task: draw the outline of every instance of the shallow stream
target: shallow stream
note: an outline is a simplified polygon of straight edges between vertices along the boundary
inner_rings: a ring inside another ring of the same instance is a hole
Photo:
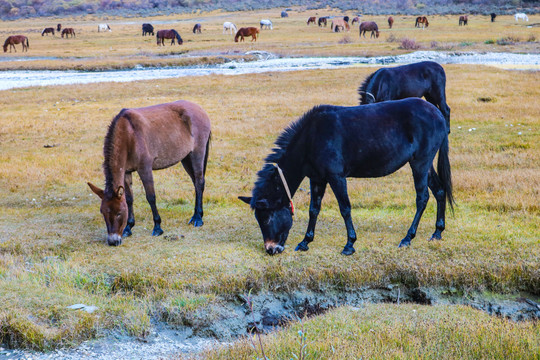
[[[334,69],[358,66],[374,66],[404,64],[427,60],[435,61],[441,64],[472,64],[496,66],[507,69],[522,70],[540,70],[540,54],[491,53],[419,51],[408,54],[392,56],[370,57],[321,57],[279,58],[267,52],[250,52],[245,55],[256,55],[260,60],[246,62],[236,61],[231,61],[224,64],[203,66],[185,67],[150,68],[139,67],[125,70],[95,71],[27,70],[0,71],[0,90],[6,90],[14,88],[37,86],[81,84],[103,82],[125,82],[143,80],[173,78],[189,76],[201,76],[213,74],[232,75],[282,71],[292,71],[322,69]],[[30,61],[34,58],[10,58],[10,61]],[[8,60],[0,57],[0,62]]]

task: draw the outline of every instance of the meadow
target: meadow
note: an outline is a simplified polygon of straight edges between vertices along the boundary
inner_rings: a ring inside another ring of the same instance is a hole
[[[411,222],[415,209],[413,181],[408,166],[383,179],[349,179],[354,224],[357,232],[356,254],[347,258],[339,254],[347,238],[336,200],[329,189],[324,199],[314,242],[307,253],[294,253],[294,247],[302,238],[308,221],[309,185],[306,179],[295,196],[296,216],[284,253],[270,258],[263,250],[261,233],[250,209],[236,198],[250,193],[258,171],[279,132],[313,106],[324,103],[350,106],[358,104],[357,86],[376,68],[370,67],[232,76],[210,76],[134,82],[23,88],[0,92],[0,213],[0,344],[46,351],[117,332],[145,339],[157,322],[198,328],[226,315],[218,311],[224,303],[242,304],[245,293],[312,291],[319,293],[346,293],[395,285],[410,289],[436,289],[461,294],[465,300],[477,292],[513,298],[525,297],[537,301],[540,294],[540,117],[540,74],[536,71],[510,71],[486,66],[446,65],[448,103],[452,109],[450,155],[457,206],[440,241],[426,242],[434,228],[435,205],[432,197],[410,249],[396,248]],[[183,52],[200,57],[241,56],[248,50],[263,50],[289,56],[320,55],[370,55],[403,53],[397,43],[385,41],[392,33],[385,30],[378,40],[359,40],[356,32],[338,34],[304,25],[309,11],[275,22],[275,31],[264,31],[257,43],[236,44],[220,29],[222,22],[238,16],[237,25],[256,23],[270,12],[236,14],[211,13],[201,36],[187,33],[195,21],[181,16],[183,46],[157,48],[154,38],[141,38],[138,25],[124,24],[134,19],[42,19],[0,24],[1,35],[57,22],[78,24],[82,30],[76,39],[31,38],[29,56],[58,56],[62,59],[26,62],[0,61],[0,69],[31,68],[98,68],[181,64],[184,58],[162,57]],[[151,237],[152,217],[138,176],[134,176],[136,226],[132,236],[116,249],[104,244],[106,228],[99,212],[99,201],[85,183],[102,184],[103,139],[109,122],[122,108],[152,105],[184,98],[202,105],[211,118],[213,135],[206,181],[204,227],[195,229],[187,225],[194,205],[193,187],[181,165],[153,173],[164,235]],[[538,322],[512,323],[463,306],[377,305],[362,306],[359,311],[344,307],[305,322],[313,358],[328,358],[332,347],[343,349],[335,358],[360,357],[383,358],[388,350],[396,358],[433,358],[437,354],[457,354],[465,336],[472,339],[463,346],[464,357],[474,358],[495,342],[493,357],[538,357]],[[540,33],[516,24],[508,17],[497,18],[494,32],[487,17],[473,16],[469,28],[457,28],[457,17],[438,17],[426,31],[412,28],[412,17],[395,24],[395,37],[410,36],[428,47],[431,41],[455,45],[457,50],[538,51],[538,41],[526,41]],[[274,359],[296,355],[298,324],[265,338]],[[255,351],[246,340],[230,348],[203,354],[213,358],[253,358]],[[525,41],[504,47],[483,42],[511,36]],[[99,308],[91,314],[66,308],[79,302]],[[97,22],[109,22],[114,32],[97,34]],[[413,340],[392,345],[386,340],[410,333]],[[413,330],[408,326],[412,310],[421,313]],[[352,43],[338,43],[345,36],[353,38]],[[446,346],[442,341],[451,334],[453,340]],[[373,328],[378,338],[368,339]]]

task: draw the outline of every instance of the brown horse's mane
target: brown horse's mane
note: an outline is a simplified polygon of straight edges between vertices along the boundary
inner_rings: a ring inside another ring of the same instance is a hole
[[[112,197],[115,191],[112,187],[113,176],[112,167],[112,159],[116,156],[115,149],[115,142],[117,130],[117,124],[121,118],[125,118],[129,123],[132,128],[133,125],[127,109],[123,108],[120,112],[111,122],[108,128],[107,133],[104,140],[104,149],[103,147],[104,156],[103,169],[105,177],[105,187],[104,192],[107,197]]]
[[[358,92],[360,96],[360,105],[365,104],[367,104],[367,97],[366,90],[368,85],[373,77],[376,73],[377,72],[374,72],[368,76],[362,83],[358,89]]]

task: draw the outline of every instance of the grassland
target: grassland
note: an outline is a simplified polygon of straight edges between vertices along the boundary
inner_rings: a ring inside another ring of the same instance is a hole
[[[30,50],[26,55],[36,57],[53,57],[57,59],[19,62],[0,62],[0,69],[111,69],[123,67],[189,65],[197,63],[223,62],[223,57],[230,58],[238,57],[250,50],[263,50],[286,56],[332,56],[341,55],[369,56],[407,53],[408,49],[400,49],[400,38],[414,39],[424,49],[458,51],[489,51],[540,52],[536,39],[540,39],[540,27],[526,28],[523,22],[517,24],[512,16],[501,16],[492,24],[487,16],[469,15],[469,26],[459,28],[457,16],[430,16],[430,27],[424,31],[413,27],[415,16],[395,16],[394,29],[388,30],[386,16],[364,16],[361,21],[377,21],[381,30],[381,36],[375,40],[359,38],[357,25],[348,33],[331,33],[330,27],[306,26],[307,16],[340,15],[339,11],[326,10],[291,12],[289,18],[278,18],[278,9],[257,12],[227,13],[218,12],[206,13],[199,16],[177,15],[173,16],[138,19],[84,17],[69,19],[52,19],[48,18],[5,22],[0,22],[0,39],[16,33],[29,36]],[[223,33],[223,21],[231,21],[240,26],[258,26],[261,18],[270,18],[274,23],[274,31],[263,30],[258,41],[235,44],[231,35]],[[141,37],[141,26],[143,22],[154,22],[156,29],[176,28],[185,42],[182,46],[156,46],[155,36]],[[75,29],[77,37],[68,39],[40,35],[44,27],[55,27],[58,22]],[[97,24],[107,22],[112,28],[112,32],[97,32]],[[192,34],[192,28],[197,21],[202,24],[203,30],[201,35]],[[540,21],[540,16],[531,15],[529,25]],[[510,39],[505,46],[497,45],[496,40]],[[2,54],[8,57],[22,56],[19,49],[17,54]]]
[[[284,331],[262,337],[262,348],[268,359],[452,359],[537,359],[540,352],[540,328],[531,323],[514,323],[490,316],[473,309],[459,306],[449,307],[445,306],[425,307],[414,305],[397,306],[385,304],[386,305],[369,305],[358,308],[344,307],[318,318],[295,324]],[[208,359],[246,359],[263,358],[258,339],[242,339],[232,346],[206,352],[196,357]],[[180,359],[192,358],[185,356]]]
[[[307,224],[309,200],[307,180],[295,197],[297,213],[285,253],[271,258],[264,254],[260,232],[251,211],[235,197],[250,194],[256,173],[279,131],[309,108],[322,103],[353,105],[357,103],[356,87],[374,68],[361,67],[337,70],[187,78],[135,82],[25,88],[0,92],[0,190],[0,304],[0,341],[12,346],[42,349],[71,345],[113,331],[145,337],[156,319],[173,324],[192,324],[205,315],[204,308],[235,300],[250,289],[289,292],[301,289],[317,291],[354,291],[362,287],[378,287],[393,283],[411,287],[449,287],[463,292],[488,291],[496,293],[540,295],[540,140],[539,72],[506,71],[490,67],[447,65],[447,96],[452,109],[451,160],[458,208],[448,222],[443,241],[426,242],[434,227],[434,203],[432,198],[411,248],[397,250],[397,243],[406,232],[414,212],[414,191],[409,167],[383,179],[350,179],[349,188],[358,238],[355,256],[343,257],[339,253],[347,238],[337,204],[331,192],[325,197],[315,240],[308,253],[295,253],[292,248],[302,237]],[[204,226],[196,230],[186,225],[193,208],[193,188],[181,166],[154,173],[164,236],[151,238],[152,217],[138,177],[134,179],[136,225],[133,236],[117,249],[104,245],[105,230],[97,199],[85,182],[103,183],[101,168],[103,138],[109,121],[124,107],[145,106],[184,98],[200,104],[212,118],[213,142],[208,166]],[[219,44],[195,40],[175,49],[222,53],[257,49],[301,55],[396,53],[395,44],[381,40],[340,45],[336,41],[345,35],[308,27],[282,47],[272,37],[285,38],[279,31],[263,32],[260,43],[235,45],[225,34]],[[102,53],[104,67],[140,51],[171,52],[170,48],[158,49],[152,41],[133,34],[133,41],[141,42],[141,49],[118,48],[118,56],[109,56],[110,38],[118,33],[112,22],[113,33],[91,34],[101,42],[68,48],[59,44],[55,51],[31,39],[31,56],[50,56],[62,50],[66,56],[90,57],[89,64],[97,62]],[[515,325],[476,313],[467,323],[469,309],[449,310],[453,324],[465,324],[473,329],[488,321],[491,327],[503,331],[503,342],[514,348],[534,350],[528,339],[520,343],[513,331],[538,339],[538,326],[531,322]],[[451,42],[466,38],[483,42],[472,27],[439,33],[435,24],[430,28],[437,41]],[[497,25],[523,39],[536,30],[517,27],[504,18]],[[296,329],[268,340],[286,355],[294,344],[283,339]],[[99,307],[91,314],[65,308],[78,302]],[[476,329],[481,348],[495,339]],[[420,40],[427,43],[429,31],[410,30]],[[436,326],[428,322],[416,335],[421,338]],[[414,307],[380,308],[392,314],[402,308],[407,313]],[[334,323],[341,324],[346,315],[339,309]],[[267,14],[246,13],[245,18],[258,19]],[[65,59],[66,68],[79,62],[75,59]],[[321,352],[328,351],[327,340],[321,340]],[[49,66],[34,61],[20,66]],[[245,345],[240,344],[237,353],[247,355]],[[505,35],[486,31],[491,38]],[[220,35],[221,18],[214,29]],[[61,44],[62,39],[43,39]],[[321,332],[320,339],[333,335]]]

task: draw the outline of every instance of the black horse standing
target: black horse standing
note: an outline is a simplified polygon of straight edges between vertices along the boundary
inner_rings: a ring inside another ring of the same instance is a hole
[[[453,199],[450,162],[448,156],[448,132],[445,119],[437,108],[428,102],[414,98],[355,107],[346,107],[323,105],[315,107],[287,128],[278,138],[273,153],[266,158],[266,163],[260,172],[251,197],[238,197],[243,201],[251,205],[262,232],[266,252],[271,255],[282,252],[291,226],[293,213],[292,198],[305,176],[310,177],[311,197],[308,227],[303,241],[298,244],[296,250],[307,251],[309,243],[313,241],[316,222],[327,184],[331,187],[337,199],[347,230],[347,243],[341,254],[353,255],[356,236],[351,216],[351,207],[347,190],[347,177],[369,178],[389,175],[409,163],[411,167],[416,191],[416,214],[407,234],[400,242],[400,246],[408,246],[415,236],[419,222],[429,198],[428,186],[437,200],[436,229],[431,239],[440,239],[445,226],[446,200],[452,206]],[[432,162],[439,151],[436,173]]]
[[[143,23],[145,24],[142,24],[142,36],[149,35],[155,36],[154,35],[154,28],[151,24],[147,23]]]
[[[446,82],[446,77],[444,69],[438,63],[431,61],[426,61],[406,65],[389,68],[381,68],[367,77],[358,89],[361,105],[391,100],[403,99],[410,97],[424,97],[429,102],[437,106],[444,116],[447,122],[448,130],[450,132],[450,108],[447,103],[445,90]]]

